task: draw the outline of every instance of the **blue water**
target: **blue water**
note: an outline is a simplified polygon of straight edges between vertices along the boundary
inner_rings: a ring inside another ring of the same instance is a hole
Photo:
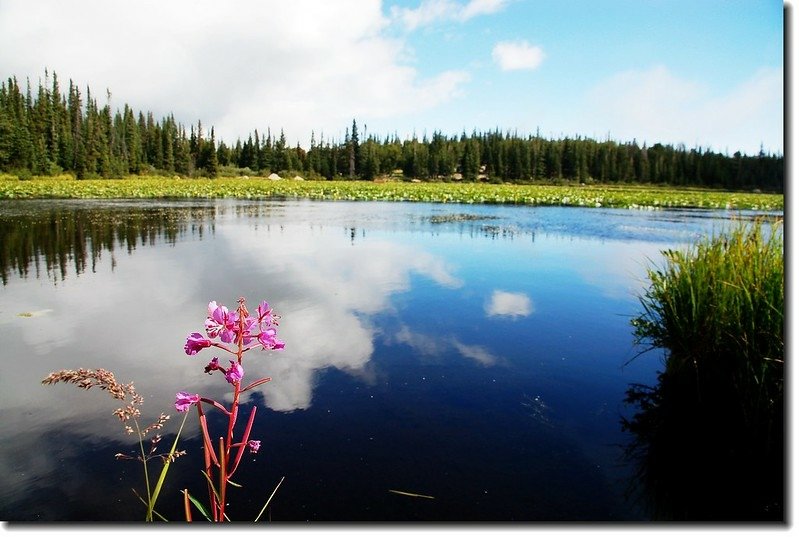
[[[0,289],[0,357],[5,368],[0,379],[0,517],[13,521],[141,520],[144,509],[130,489],[144,490],[138,464],[113,458],[136,448],[111,412],[117,406],[106,393],[39,384],[54,369],[107,368],[145,396],[145,421],[165,411],[173,415],[163,434],[174,434],[180,418],[172,405],[180,389],[224,400],[227,385],[221,377],[202,373],[212,351],[189,357],[182,350],[187,333],[201,331],[209,300],[233,306],[242,295],[253,308],[265,298],[281,316],[279,335],[287,344],[283,352],[247,354],[244,362],[247,378],[272,377],[245,401],[260,407],[252,437],[262,439],[262,451],[243,460],[228,511],[235,520],[252,520],[281,478],[285,478],[267,512],[272,521],[517,521],[552,522],[648,520],[647,509],[625,493],[634,481],[631,464],[622,457],[628,439],[619,422],[633,411],[622,402],[630,383],[654,384],[663,354],[656,350],[638,358],[629,320],[639,312],[638,297],[646,287],[646,268],[660,263],[663,249],[687,247],[695,239],[722,230],[736,214],[720,211],[658,211],[391,203],[211,201],[34,201],[0,203],[3,285]],[[189,452],[174,464],[158,507],[168,519],[182,519],[181,489],[205,493],[199,430],[191,414],[180,444]]]

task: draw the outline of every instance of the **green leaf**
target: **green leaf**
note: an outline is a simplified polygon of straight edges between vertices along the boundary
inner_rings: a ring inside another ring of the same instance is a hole
[[[206,509],[202,504],[202,503],[195,498],[190,494],[187,495],[192,503],[208,521],[211,521],[211,518],[208,513]]]
[[[186,412],[180,427],[175,438],[166,460],[161,471],[150,501],[148,508],[150,512],[154,512],[154,508],[171,463],[172,457],[176,450],[180,436],[188,414],[188,412]]]

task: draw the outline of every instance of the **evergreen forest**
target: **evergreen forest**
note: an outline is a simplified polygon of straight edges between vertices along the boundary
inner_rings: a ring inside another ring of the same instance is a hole
[[[14,76],[0,84],[0,172],[25,177],[70,174],[78,178],[121,178],[131,175],[177,175],[187,177],[292,175],[298,174],[310,179],[349,179],[372,180],[389,177],[427,181],[534,183],[628,183],[784,192],[784,156],[760,152],[756,155],[724,154],[707,149],[668,145],[593,139],[579,136],[552,139],[499,130],[448,135],[438,132],[403,139],[393,136],[364,135],[354,119],[343,140],[319,139],[311,132],[309,148],[288,145],[284,134],[253,130],[246,139],[229,142],[216,138],[213,127],[204,130],[201,120],[187,128],[171,115],[156,120],[151,112],[136,111],[126,104],[120,109],[111,110],[111,94],[107,91],[100,105],[88,86],[83,93],[71,80],[64,90],[56,73],[48,73],[35,89],[28,80],[23,89]]]

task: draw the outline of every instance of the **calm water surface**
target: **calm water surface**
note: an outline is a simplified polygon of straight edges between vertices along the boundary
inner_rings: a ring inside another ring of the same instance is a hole
[[[0,379],[0,517],[13,521],[141,520],[144,510],[130,489],[144,491],[138,463],[114,460],[114,454],[135,449],[111,411],[117,406],[106,393],[39,384],[54,369],[108,368],[122,381],[133,381],[145,400],[142,412],[151,420],[163,410],[174,415],[164,434],[174,433],[179,423],[172,403],[179,389],[223,400],[227,383],[202,371],[212,352],[187,357],[182,349],[187,333],[201,331],[209,300],[233,306],[240,295],[253,307],[265,298],[282,317],[278,333],[286,342],[285,352],[245,354],[247,378],[270,377],[274,380],[251,393],[246,405],[259,405],[253,437],[262,439],[262,451],[243,460],[229,510],[235,520],[252,520],[281,477],[286,476],[269,512],[274,521],[647,521],[648,510],[628,492],[635,483],[632,466],[622,455],[629,440],[619,421],[633,412],[623,402],[631,383],[654,384],[662,356],[655,351],[637,358],[629,320],[637,313],[647,265],[659,262],[662,249],[681,247],[728,224],[733,213],[696,211],[646,211],[390,203],[224,200],[188,202],[29,201],[0,203],[0,354],[5,368]],[[158,508],[168,519],[181,520],[181,488],[204,494],[198,429],[191,414],[181,444],[190,453],[173,465]],[[434,497],[398,495],[392,489]]]

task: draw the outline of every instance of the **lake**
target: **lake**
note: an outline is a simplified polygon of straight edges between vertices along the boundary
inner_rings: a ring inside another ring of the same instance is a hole
[[[143,520],[144,508],[130,488],[144,492],[140,464],[113,458],[137,449],[112,412],[118,405],[106,393],[63,385],[42,386],[41,379],[58,369],[106,368],[142,393],[145,424],[163,412],[173,415],[163,432],[170,442],[182,416],[173,408],[177,390],[224,400],[228,384],[203,372],[212,351],[188,357],[182,349],[188,333],[202,331],[209,300],[233,307],[242,295],[252,310],[265,299],[281,317],[278,333],[287,345],[282,352],[249,352],[244,363],[248,378],[271,377],[272,381],[248,392],[245,406],[259,405],[252,437],[262,439],[261,451],[242,460],[228,510],[234,520],[253,520],[281,478],[285,478],[269,507],[272,521],[530,521],[534,522],[647,521],[652,515],[636,485],[635,464],[623,455],[631,439],[620,423],[636,411],[624,402],[631,384],[655,385],[664,354],[636,347],[630,323],[646,285],[646,268],[660,262],[663,249],[684,247],[750,213],[695,210],[631,210],[409,203],[215,200],[184,201],[0,201],[0,336],[4,369],[0,382],[0,516],[6,521],[96,521]],[[192,411],[180,441],[188,453],[173,464],[157,509],[170,520],[182,519],[182,488],[205,494],[199,429]]]

